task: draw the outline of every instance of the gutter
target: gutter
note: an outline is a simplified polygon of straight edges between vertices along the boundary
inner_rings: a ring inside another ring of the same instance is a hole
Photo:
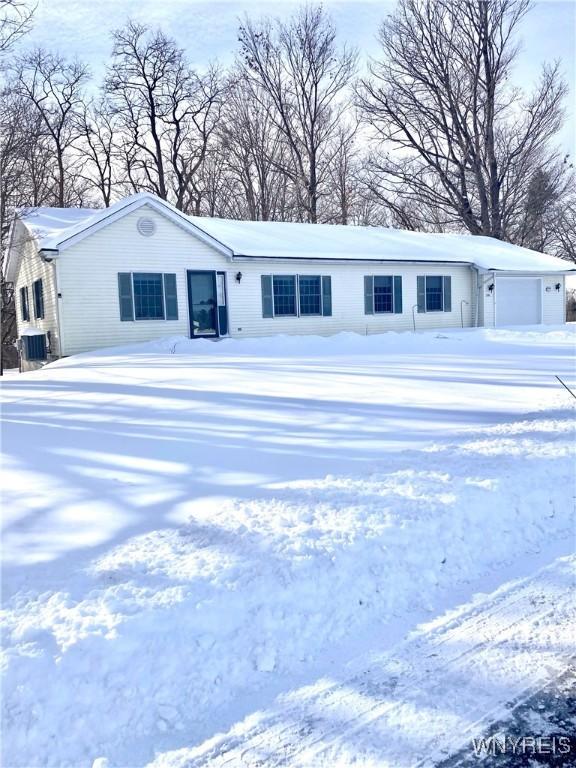
[[[52,262],[54,258],[58,257],[59,253],[58,249],[54,249],[40,248],[38,252],[39,255],[42,260],[48,263]]]
[[[320,262],[328,264],[346,264],[369,263],[398,264],[436,264],[460,266],[474,266],[472,262],[458,261],[430,261],[430,259],[423,259],[419,260],[415,259],[357,258],[344,258],[336,259],[328,257],[305,257],[283,256],[254,256],[239,254],[235,254],[231,257],[233,262],[249,262],[253,261],[274,262],[288,261],[303,262]]]
[[[58,270],[58,261],[53,262],[54,278],[54,286],[56,295],[55,299],[56,317],[58,332],[58,357],[64,357],[64,348],[61,317],[61,295],[59,291]]]
[[[559,275],[576,276],[576,268],[567,270],[537,270],[523,269],[519,270],[509,269],[501,269],[491,268],[489,269],[477,267],[479,274],[488,274],[493,276],[502,275],[511,275],[518,276],[524,274],[531,276],[533,275],[542,276]]]

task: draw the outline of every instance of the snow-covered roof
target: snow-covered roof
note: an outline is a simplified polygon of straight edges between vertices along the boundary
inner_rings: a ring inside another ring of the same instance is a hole
[[[166,202],[149,193],[139,193],[123,200],[106,209],[68,209],[38,208],[20,215],[21,220],[38,241],[40,250],[55,250],[126,213],[144,205],[150,205],[174,219],[181,225],[207,240],[232,258],[280,259],[347,261],[398,261],[472,264],[481,269],[490,270],[546,273],[576,271],[576,265],[554,257],[487,237],[457,234],[435,234],[398,230],[389,228],[279,222],[243,221],[187,216]]]
[[[456,234],[437,234],[408,231],[381,227],[368,227],[320,224],[244,221],[190,217],[197,226],[232,250],[235,255],[255,258],[354,260],[415,261],[451,263],[469,263],[486,270],[565,271],[571,266],[560,259],[488,237]]]
[[[97,209],[81,208],[60,208],[42,207],[19,212],[19,217],[40,243],[47,242],[53,238],[57,239],[63,233],[78,227],[83,228],[88,219],[99,215],[102,211]]]

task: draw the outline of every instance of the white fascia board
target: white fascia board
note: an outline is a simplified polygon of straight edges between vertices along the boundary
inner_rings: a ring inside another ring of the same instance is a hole
[[[328,257],[313,257],[305,256],[301,257],[287,256],[262,256],[232,255],[232,262],[264,262],[268,263],[281,262],[305,262],[313,263],[320,262],[331,265],[346,264],[359,264],[372,263],[390,265],[430,265],[453,266],[464,266],[471,267],[475,266],[471,262],[459,261],[433,261],[429,259],[407,259],[373,258],[369,257],[359,258],[344,258],[336,259]]]
[[[478,268],[479,274],[494,274],[498,276],[546,276],[569,275],[576,275],[576,265],[574,268],[566,270],[531,270],[527,269],[509,270],[494,268]]]
[[[58,246],[57,252],[51,247],[41,250],[54,252],[55,256],[117,220],[142,207],[149,206],[184,230],[195,235],[200,239],[230,259],[233,254],[232,250],[209,235],[193,223],[180,212],[168,203],[157,198],[151,198],[147,197],[132,201],[125,206],[107,215],[103,215],[99,219],[78,232],[68,237],[64,236],[62,240],[53,243]]]

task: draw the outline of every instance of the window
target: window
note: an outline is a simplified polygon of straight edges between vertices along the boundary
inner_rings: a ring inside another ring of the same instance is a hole
[[[443,281],[441,276],[431,276],[426,278],[426,311],[443,311]]]
[[[374,276],[374,313],[393,312],[393,282],[392,277],[386,276]]]
[[[265,318],[283,316],[332,316],[331,276],[290,275],[261,275],[262,299],[262,314]]]
[[[28,291],[28,287],[21,287],[20,290],[20,299],[21,319],[24,321],[30,321],[29,304]]]
[[[320,276],[299,276],[299,289],[300,315],[322,315],[322,297],[321,280]]]
[[[296,315],[296,276],[278,276],[274,275],[273,280],[274,316]]]
[[[364,280],[365,298],[365,314],[393,313],[398,314],[402,313],[402,276],[385,276],[377,275],[375,276],[365,276]]]
[[[417,281],[417,294],[418,312],[451,312],[451,276],[418,276]]]
[[[178,320],[178,303],[177,298],[176,275],[171,273],[118,273],[118,282],[120,317],[121,321],[148,320]]]
[[[34,315],[35,319],[40,319],[44,318],[44,309],[43,288],[43,284],[42,279],[34,281],[33,286],[33,289]]]
[[[134,302],[134,312],[136,320],[164,319],[163,281],[161,273],[133,273],[133,280]]]

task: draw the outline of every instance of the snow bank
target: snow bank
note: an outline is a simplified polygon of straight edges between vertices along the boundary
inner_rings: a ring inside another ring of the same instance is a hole
[[[576,325],[540,326],[523,326],[521,330],[472,328],[462,329],[444,329],[440,331],[397,332],[393,331],[369,335],[362,335],[352,332],[342,332],[328,336],[278,334],[270,337],[250,338],[191,339],[183,335],[171,336],[147,342],[95,350],[60,359],[45,368],[66,367],[76,367],[94,358],[96,362],[103,357],[117,357],[165,354],[204,357],[222,356],[235,358],[252,357],[280,360],[292,357],[303,358],[339,358],[343,356],[362,357],[367,355],[378,356],[392,352],[401,353],[428,353],[432,344],[438,353],[454,354],[488,352],[492,344],[529,347],[547,346],[551,344],[576,345]]]

